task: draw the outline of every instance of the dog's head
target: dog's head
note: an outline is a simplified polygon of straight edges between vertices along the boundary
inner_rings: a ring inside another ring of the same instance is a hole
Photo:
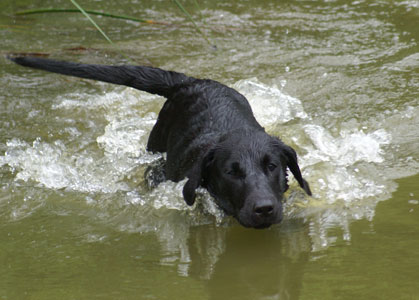
[[[205,187],[214,198],[216,202],[228,215],[233,215],[244,227],[265,228],[282,220],[282,205],[283,193],[288,189],[287,178],[287,168],[291,171],[298,182],[308,195],[312,195],[308,183],[303,179],[298,165],[295,151],[290,147],[284,144],[280,140],[269,135],[262,131],[241,131],[228,134],[221,138],[217,145],[207,152],[188,175],[189,179],[185,185],[183,192],[184,197],[189,206],[195,202],[195,190],[200,186]]]

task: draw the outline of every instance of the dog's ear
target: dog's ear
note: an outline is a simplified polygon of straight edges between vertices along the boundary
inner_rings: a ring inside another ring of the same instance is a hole
[[[195,192],[198,187],[203,185],[205,181],[206,175],[208,169],[214,158],[214,149],[210,149],[200,160],[198,160],[195,164],[188,174],[187,173],[188,180],[185,184],[183,188],[183,196],[186,203],[190,206],[194,205],[196,194]]]
[[[312,194],[309,185],[306,180],[303,179],[297,160],[297,156],[295,150],[292,148],[286,145],[284,145],[283,150],[284,148],[285,159],[286,157],[287,166],[294,176],[302,189],[309,195],[311,196]]]

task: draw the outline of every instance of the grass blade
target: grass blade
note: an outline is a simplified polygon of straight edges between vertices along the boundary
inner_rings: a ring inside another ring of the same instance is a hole
[[[82,7],[74,0],[70,0],[80,11],[95,27],[102,35],[111,45],[115,45],[113,42],[105,33],[96,23]],[[123,53],[123,52],[119,50],[119,52],[127,61],[131,62],[131,61],[128,56]]]
[[[195,5],[195,6],[197,9],[200,15],[201,21],[204,22],[202,23],[206,25],[206,23],[200,7],[197,0],[193,0],[193,2]]]
[[[110,44],[114,45],[114,43],[112,41],[103,31],[89,15],[75,0],[70,0],[80,11],[95,27],[102,35]]]
[[[202,36],[207,42],[208,44],[214,48],[216,48],[216,46],[211,43],[208,38],[200,29],[193,19],[191,15],[189,13],[178,0],[173,0],[174,2],[178,7],[189,19],[192,23],[196,29]]]
[[[111,18],[127,20],[136,22],[141,23],[151,24],[166,25],[170,25],[170,23],[136,18],[130,16],[118,15],[102,12],[91,10],[83,10],[90,15],[98,15]],[[16,15],[43,14],[41,13],[80,13],[82,12],[78,9],[65,9],[45,8],[40,8],[42,9],[28,10],[16,12]]]

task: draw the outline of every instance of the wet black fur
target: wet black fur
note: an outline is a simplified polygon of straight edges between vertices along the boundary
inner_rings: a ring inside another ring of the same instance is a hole
[[[151,132],[148,142],[147,149],[152,152],[168,152],[165,168],[166,179],[176,182],[188,178],[183,190],[184,198],[188,205],[194,205],[196,189],[201,186],[207,189],[217,203],[227,214],[232,215],[243,225],[247,227],[263,228],[282,221],[282,202],[283,194],[287,189],[287,169],[289,169],[306,193],[312,195],[308,183],[303,179],[298,165],[295,151],[277,138],[267,134],[262,126],[257,122],[245,97],[233,89],[213,80],[192,78],[180,73],[145,66],[111,66],[82,64],[30,57],[9,57],[15,63],[25,66],[67,75],[103,81],[127,86],[166,97],[166,101]]]

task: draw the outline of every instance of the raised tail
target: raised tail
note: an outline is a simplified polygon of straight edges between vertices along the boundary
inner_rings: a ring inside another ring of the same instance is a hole
[[[189,77],[184,74],[171,71],[167,71],[157,68],[141,66],[130,66],[126,65],[116,66],[112,66],[92,64],[85,64],[62,61],[26,56],[10,56],[9,59],[20,65],[66,75],[102,81],[131,87],[154,94],[158,94],[167,98],[173,93],[175,86],[192,81],[193,77]]]

